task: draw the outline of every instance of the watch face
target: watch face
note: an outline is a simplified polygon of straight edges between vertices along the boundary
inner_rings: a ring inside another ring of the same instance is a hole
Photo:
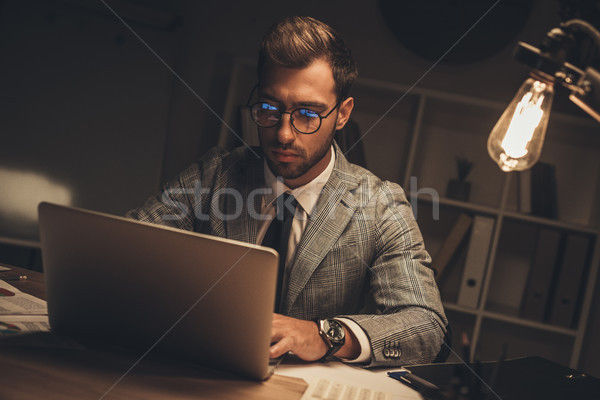
[[[345,336],[345,332],[342,325],[338,322],[334,320],[324,320],[324,330],[329,338],[333,341],[337,342],[343,340]]]

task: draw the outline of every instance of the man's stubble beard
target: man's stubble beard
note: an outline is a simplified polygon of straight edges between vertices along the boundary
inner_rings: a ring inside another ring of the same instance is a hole
[[[294,145],[274,145],[273,147],[280,149],[291,150],[299,154],[301,159],[304,159],[302,163],[296,166],[292,166],[286,163],[276,163],[266,157],[267,164],[273,174],[277,177],[282,177],[283,179],[290,180],[296,179],[302,176],[312,167],[325,157],[331,146],[334,139],[336,123],[329,135],[329,139],[321,147],[320,146],[310,159],[305,159],[306,155],[306,151],[303,149],[297,149],[292,146]],[[265,148],[259,134],[259,140],[263,149]]]

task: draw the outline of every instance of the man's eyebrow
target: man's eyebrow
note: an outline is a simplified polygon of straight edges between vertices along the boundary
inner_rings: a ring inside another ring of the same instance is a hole
[[[326,109],[328,105],[324,103],[311,101],[303,101],[291,104],[291,108],[306,107]],[[281,102],[280,100],[266,93],[263,93],[259,92],[258,94],[259,98],[263,98],[280,104]]]
[[[318,108],[325,109],[329,106],[327,104],[318,102],[301,102],[296,105],[298,106],[305,107]]]

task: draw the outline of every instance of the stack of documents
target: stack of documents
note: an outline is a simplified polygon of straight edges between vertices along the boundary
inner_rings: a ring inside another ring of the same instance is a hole
[[[50,331],[47,313],[47,305],[45,301],[25,293],[4,281],[0,279],[0,337],[11,336],[22,333],[41,331]]]
[[[309,363],[296,359],[292,356],[288,356],[276,370],[276,374],[304,379],[309,385],[300,400],[423,400],[421,396],[417,391],[394,379],[388,377],[385,371],[374,371],[339,362]],[[395,371],[400,370],[396,367]]]

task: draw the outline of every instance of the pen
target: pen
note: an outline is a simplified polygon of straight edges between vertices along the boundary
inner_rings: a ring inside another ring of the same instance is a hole
[[[388,375],[393,378],[398,380],[408,386],[418,391],[425,399],[432,400],[443,400],[447,398],[443,393],[439,387],[432,383],[411,373],[410,371],[401,371],[397,372],[388,372]]]
[[[26,280],[28,276],[24,275],[19,275],[21,276],[0,276],[0,280],[9,281]]]

